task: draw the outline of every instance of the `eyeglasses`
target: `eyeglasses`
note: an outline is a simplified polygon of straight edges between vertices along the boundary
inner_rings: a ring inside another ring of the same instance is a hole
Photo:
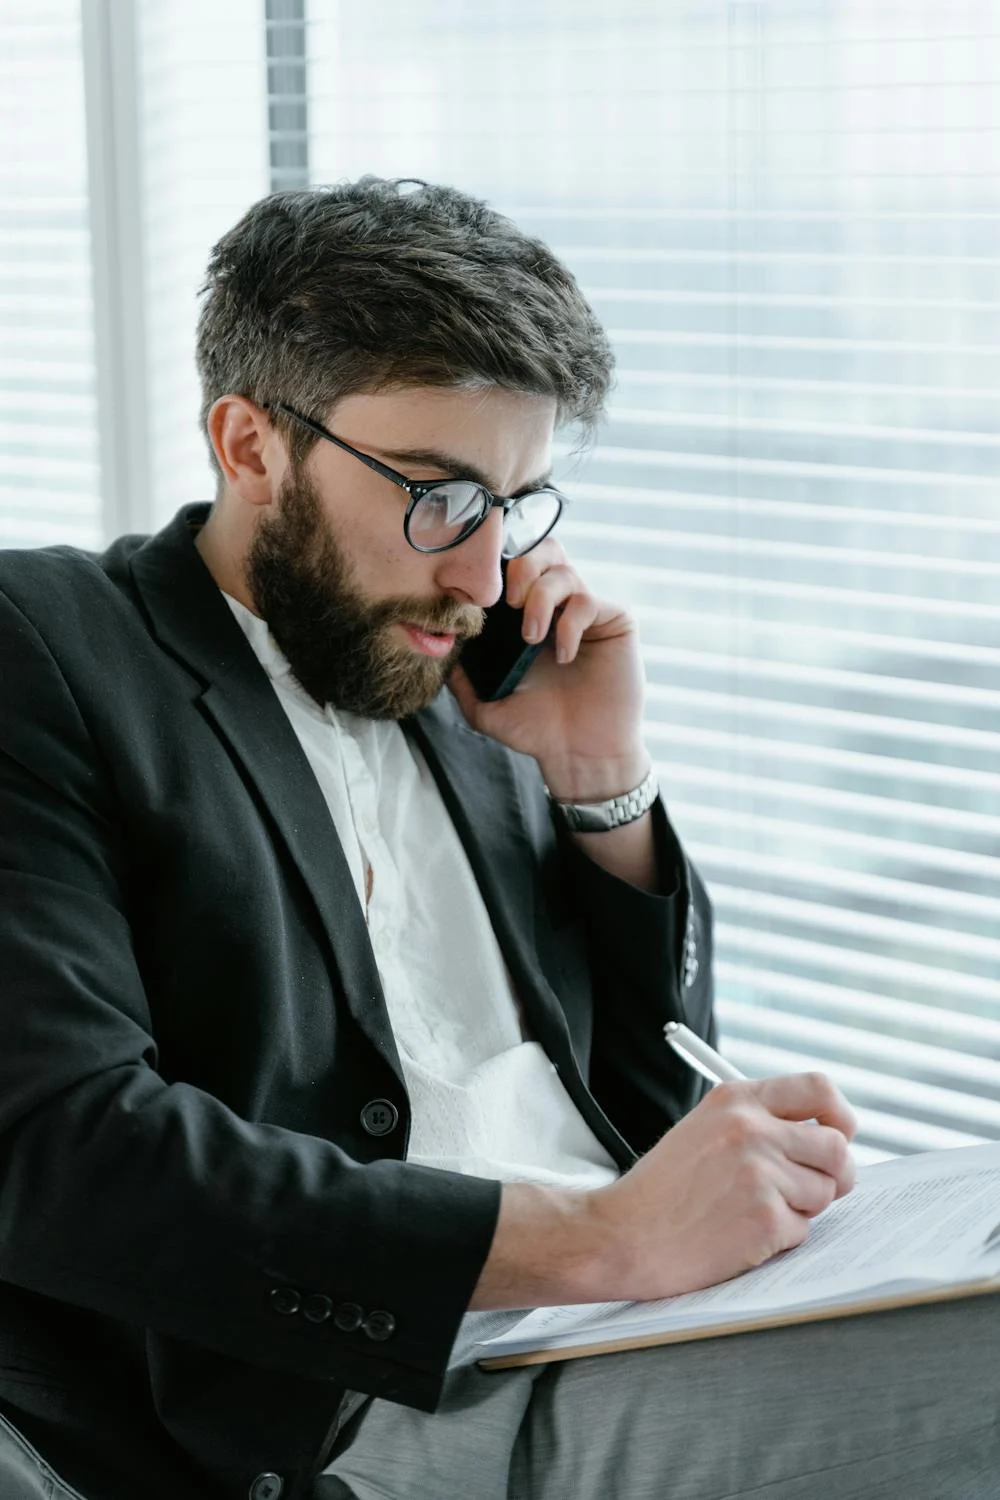
[[[273,408],[351,455],[407,492],[409,499],[403,521],[404,536],[411,547],[422,553],[438,553],[456,546],[473,534],[485,521],[494,507],[503,509],[502,557],[507,560],[524,555],[538,545],[554,528],[568,499],[554,488],[544,488],[514,497],[497,497],[475,480],[449,479],[434,481],[412,481],[386,464],[344,442],[320,424],[283,403],[276,403]]]

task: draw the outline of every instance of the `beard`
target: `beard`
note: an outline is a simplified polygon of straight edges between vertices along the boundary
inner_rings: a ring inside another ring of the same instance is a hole
[[[371,603],[357,588],[348,556],[325,518],[317,491],[306,474],[292,472],[282,486],[274,514],[265,517],[256,530],[247,555],[247,581],[256,606],[301,686],[316,702],[372,719],[397,720],[424,708],[437,696],[460,651],[462,641],[482,630],[484,610],[445,598],[395,597]],[[398,641],[391,627],[405,622],[429,631],[458,635],[454,649],[444,659],[426,656]]]

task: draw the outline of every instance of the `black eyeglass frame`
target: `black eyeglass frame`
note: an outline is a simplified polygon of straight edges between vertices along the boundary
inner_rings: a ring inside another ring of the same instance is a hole
[[[546,530],[527,549],[510,555],[516,557],[525,556],[550,534],[558,522],[569,499],[561,492],[549,486],[514,497],[498,497],[477,480],[463,478],[459,475],[432,481],[411,480],[390,466],[354,447],[331,432],[318,422],[301,414],[285,403],[263,403],[263,409],[281,412],[360,461],[407,492],[408,502],[403,521],[404,536],[407,542],[416,551],[428,555],[450,550],[467,540],[482,526],[494,508],[502,508],[504,523],[512,510],[523,501],[538,495],[552,496],[559,502],[556,514]],[[417,504],[429,493],[442,486],[456,482],[473,484],[487,502],[480,516],[467,530],[451,541],[437,547],[422,547],[413,541],[410,534],[410,521]]]

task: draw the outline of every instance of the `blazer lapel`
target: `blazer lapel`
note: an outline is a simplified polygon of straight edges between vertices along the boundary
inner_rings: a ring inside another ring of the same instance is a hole
[[[158,641],[202,679],[201,707],[249,778],[301,875],[318,911],[354,1019],[403,1082],[402,1072],[374,956],[350,871],[321,791],[302,748],[264,672],[193,543],[193,535],[207,515],[208,506],[187,506],[163,531],[140,547],[131,558],[131,573]]]

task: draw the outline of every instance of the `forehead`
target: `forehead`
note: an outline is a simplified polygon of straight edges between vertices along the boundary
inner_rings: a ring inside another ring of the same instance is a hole
[[[337,436],[407,471],[407,461],[417,478],[415,464],[421,464],[423,471],[478,473],[497,493],[510,493],[548,475],[557,410],[555,399],[489,387],[478,390],[407,386],[373,393],[353,394],[337,402],[328,415],[328,424]]]

